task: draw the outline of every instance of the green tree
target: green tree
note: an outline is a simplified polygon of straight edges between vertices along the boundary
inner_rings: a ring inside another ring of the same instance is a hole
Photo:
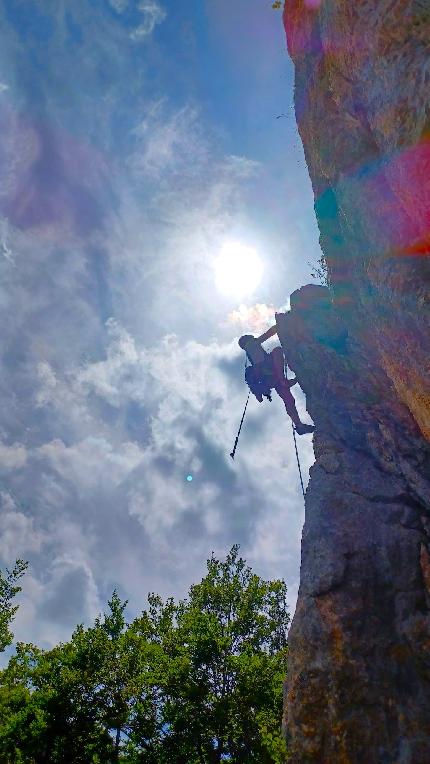
[[[0,678],[0,760],[1,764],[89,764],[125,762],[132,764],[218,764],[224,760],[236,764],[279,764],[285,761],[286,749],[280,730],[283,679],[286,673],[288,613],[285,600],[286,588],[283,581],[265,581],[253,574],[234,546],[223,562],[212,556],[207,562],[207,574],[200,583],[190,587],[188,598],[176,604],[171,597],[165,602],[154,594],[149,596],[149,609],[128,625],[124,619],[125,604],[114,591],[107,612],[90,627],[77,626],[70,641],[47,651],[20,643]]]
[[[200,583],[191,587],[188,598],[175,606],[171,599],[165,605],[159,597],[151,595],[149,616],[161,648],[152,679],[162,697],[163,761],[173,764],[216,764],[226,760],[236,764],[285,762],[286,748],[281,734],[282,688],[286,671],[288,615],[286,603],[286,587],[283,581],[265,581],[255,575],[238,554],[239,546],[233,546],[224,563],[212,556],[207,562],[207,574]]]
[[[6,569],[6,575],[0,570],[0,651],[4,651],[7,646],[11,644],[13,637],[9,627],[19,606],[12,606],[13,598],[21,591],[21,587],[17,583],[24,573],[29,564],[18,558],[12,570]]]
[[[70,641],[47,651],[41,651],[31,645],[18,644],[15,654],[2,674],[0,688],[0,760],[16,764],[23,762],[59,764],[83,764],[120,761],[121,744],[128,735],[128,724],[138,708],[140,713],[140,727],[144,727],[143,721],[145,701],[152,698],[151,688],[144,684],[146,676],[143,666],[147,665],[148,651],[145,637],[134,633],[126,626],[123,613],[126,606],[114,591],[109,604],[109,612],[95,621],[94,626],[86,629],[81,625],[76,628]]]

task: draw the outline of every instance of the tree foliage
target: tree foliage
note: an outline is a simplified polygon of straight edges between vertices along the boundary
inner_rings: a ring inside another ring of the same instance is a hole
[[[19,607],[11,605],[15,596],[21,591],[21,587],[17,583],[23,575],[26,569],[28,564],[19,558],[15,563],[12,570],[6,569],[6,575],[0,570],[0,652],[4,650],[12,642],[13,636],[9,628],[16,612]]]
[[[90,627],[77,626],[70,641],[45,652],[31,645],[20,644],[0,678],[0,762],[11,764],[85,764],[116,761],[153,764],[277,763],[285,762],[286,751],[280,728],[283,680],[286,672],[288,613],[285,600],[286,588],[283,581],[263,581],[248,568],[234,545],[224,562],[212,556],[207,562],[207,573],[201,582],[191,587],[187,598],[177,603],[151,593],[147,610],[127,625],[124,615],[126,605],[114,591],[106,613]]]

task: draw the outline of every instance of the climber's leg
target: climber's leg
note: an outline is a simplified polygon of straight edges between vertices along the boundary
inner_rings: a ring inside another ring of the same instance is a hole
[[[314,426],[302,423],[298,414],[294,398],[290,391],[290,388],[284,383],[274,385],[276,391],[283,401],[287,412],[293,422],[298,434],[310,433],[314,431]]]
[[[287,412],[296,427],[300,426],[302,424],[298,414],[294,398],[291,393],[289,388],[284,384],[276,384],[275,389],[276,391],[283,401]]]
[[[272,360],[272,364],[273,374],[277,384],[282,385],[285,379],[284,366],[284,355],[281,347],[277,346],[279,347],[274,348],[270,354]]]
[[[285,378],[284,355],[281,347],[276,347],[271,353],[274,382],[274,388],[283,401],[287,412],[292,420],[298,434],[312,433],[315,428],[313,425],[308,425],[301,422],[296,406],[295,400],[290,390],[290,386]]]

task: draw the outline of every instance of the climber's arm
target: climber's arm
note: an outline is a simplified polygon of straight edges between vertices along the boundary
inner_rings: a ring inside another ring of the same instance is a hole
[[[277,328],[275,324],[273,327],[272,327],[263,334],[257,338],[258,343],[262,343],[264,342],[276,334],[277,334]]]

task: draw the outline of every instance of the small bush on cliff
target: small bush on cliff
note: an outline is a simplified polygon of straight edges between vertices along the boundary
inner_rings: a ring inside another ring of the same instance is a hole
[[[311,276],[325,286],[330,287],[330,283],[328,270],[326,261],[322,252],[320,257],[316,263],[309,262],[307,263],[311,270]]]
[[[47,652],[21,643],[0,678],[0,762],[11,764],[46,762],[53,764],[92,764],[116,761],[153,764],[210,764],[226,761],[236,764],[280,764],[286,760],[286,748],[280,732],[283,680],[286,672],[288,613],[285,600],[286,588],[283,581],[265,581],[255,575],[238,555],[238,546],[233,547],[223,562],[212,556],[207,562],[207,575],[189,590],[188,598],[177,603],[150,594],[148,610],[128,625],[124,619],[125,603],[114,593],[108,605],[108,612],[89,629],[78,625],[70,641]]]

